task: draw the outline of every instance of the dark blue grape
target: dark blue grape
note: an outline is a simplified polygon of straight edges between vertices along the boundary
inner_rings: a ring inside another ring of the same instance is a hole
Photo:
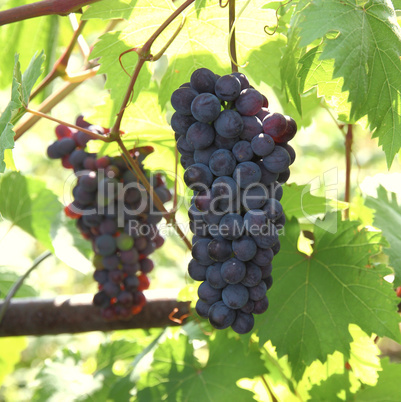
[[[109,271],[105,270],[95,270],[93,274],[93,278],[100,284],[103,284],[107,282],[108,280],[108,275]]]
[[[265,312],[268,309],[269,303],[267,296],[264,296],[262,299],[254,302],[254,308],[253,313],[256,314],[261,314]]]
[[[59,150],[58,141],[55,142],[48,146],[47,151],[47,156],[51,159],[58,159],[62,157],[63,156],[61,152]]]
[[[250,185],[245,189],[244,189],[242,193],[241,202],[245,209],[258,209],[262,208],[268,198],[268,190],[263,184],[259,183],[254,184]]]
[[[223,137],[228,138],[234,138],[239,137],[243,129],[244,124],[242,120],[241,116],[238,112],[231,110],[227,109],[222,111],[218,117],[214,122],[214,126],[217,133]]]
[[[171,99],[171,103],[174,109],[180,114],[185,115],[191,116],[191,103],[199,93],[195,90],[191,88],[179,88],[172,93]]]
[[[256,115],[260,120],[262,122],[270,113],[269,109],[266,107],[262,107]],[[263,132],[263,127],[262,130]]]
[[[113,235],[116,233],[118,228],[117,223],[114,219],[107,218],[100,224],[99,229],[100,234],[104,234]]]
[[[236,161],[234,155],[230,151],[223,149],[219,149],[214,152],[210,158],[209,165],[210,170],[214,175],[219,176],[230,176],[234,170],[236,165]]]
[[[213,198],[220,200],[231,200],[237,197],[238,193],[238,187],[235,181],[231,177],[227,176],[221,176],[216,178],[213,183],[211,187],[211,193]]]
[[[221,77],[216,81],[215,88],[215,92],[217,96],[221,99],[225,101],[232,101],[236,100],[239,95],[241,91],[241,83],[238,78],[231,74],[232,75],[226,75]]]
[[[234,171],[233,176],[234,179],[241,188],[245,188],[254,183],[258,183],[261,177],[261,171],[258,165],[253,162],[242,162],[237,165]]]
[[[247,212],[244,216],[244,225],[248,233],[252,235],[257,235],[267,223],[267,219],[265,214],[263,210],[257,209],[252,209]]]
[[[244,285],[248,287],[252,287],[257,285],[261,282],[262,278],[262,272],[259,266],[251,262],[247,262],[246,265],[246,273],[244,277],[241,282]]]
[[[266,296],[267,288],[266,284],[263,280],[256,285],[257,286],[250,287],[248,288],[249,292],[249,298],[253,301],[257,301],[262,299]]]
[[[129,264],[123,264],[122,267],[123,272],[129,276],[134,276],[140,269],[140,264],[138,263],[131,263]]]
[[[98,186],[97,176],[95,172],[89,171],[90,172],[85,173],[79,177],[79,185],[80,185],[88,192],[93,192],[97,190]]]
[[[235,309],[239,309],[243,307],[247,302],[249,298],[249,294],[248,290],[244,285],[240,284],[229,284],[223,289],[222,294],[222,298],[225,305],[230,308]]]
[[[284,213],[277,219],[275,220],[274,221],[275,226],[279,228],[279,227],[283,227],[285,225],[286,219]]]
[[[210,226],[211,225],[218,225],[224,213],[216,210],[215,212],[211,211],[208,211],[203,214],[202,217],[205,223],[206,223]]]
[[[195,222],[190,222],[190,229],[193,234],[194,232],[194,235],[205,237],[209,236],[209,233],[208,226],[206,223],[202,222],[203,223]]]
[[[197,122],[190,126],[187,132],[186,137],[187,142],[194,150],[198,150],[205,149],[212,145],[215,137],[215,132],[213,128],[209,125],[201,122]]]
[[[194,154],[194,158],[193,158],[195,163],[201,163],[207,165],[209,165],[210,158],[213,153],[217,150],[217,148],[214,144],[205,149],[200,150],[200,149],[195,150]]]
[[[269,195],[269,198],[274,198],[279,201],[280,201],[283,195],[283,189],[280,183],[276,182],[275,182],[273,183],[272,183],[268,186],[267,187]]]
[[[191,108],[192,115],[200,122],[207,123],[212,122],[216,120],[220,113],[221,109],[221,104],[219,100],[215,95],[208,93],[201,93],[192,101]]]
[[[253,239],[258,247],[263,249],[272,248],[278,241],[278,235],[276,227],[269,221],[267,221],[267,223],[257,235],[253,235]]]
[[[254,325],[254,318],[252,314],[247,314],[241,311],[237,311],[237,316],[231,327],[236,333],[241,334],[245,334],[249,332],[253,329]]]
[[[205,189],[210,187],[213,181],[213,176],[211,172],[207,166],[202,164],[193,164],[187,168],[184,174],[184,180],[187,186],[197,191],[201,191]]]
[[[71,154],[69,158],[69,161],[70,163],[75,169],[84,167],[83,166],[84,160],[86,159],[88,155],[84,150],[80,149],[75,149]]]
[[[110,298],[106,293],[105,291],[100,291],[94,295],[93,302],[93,303],[95,306],[104,308],[109,306],[110,304]]]
[[[247,141],[238,141],[234,146],[232,150],[233,153],[237,161],[240,162],[250,161],[254,157],[254,153],[252,149],[251,144]]]
[[[102,262],[105,268],[105,269],[110,270],[118,268],[120,264],[120,260],[117,255],[112,255],[104,257],[103,256]]]
[[[215,84],[217,80],[216,76],[213,72],[206,68],[199,68],[192,73],[190,80],[190,84],[193,89],[200,93],[206,93],[204,92],[214,93]]]
[[[260,160],[255,163],[260,167],[261,171],[261,176],[260,183],[267,187],[278,179],[279,175],[278,173],[274,173],[267,170],[264,165],[262,160]]]
[[[208,304],[203,301],[199,299],[196,304],[195,309],[198,315],[203,318],[208,318],[208,312],[211,306],[211,304]]]
[[[223,237],[229,240],[233,240],[237,239],[243,235],[244,231],[244,225],[242,216],[236,213],[229,213],[222,217],[219,224],[219,234]]]
[[[268,265],[260,266],[260,267],[262,274],[262,279],[266,279],[271,275],[273,268],[272,264],[270,262]]]
[[[139,254],[136,248],[137,247],[134,247],[130,249],[125,251],[120,251],[120,259],[123,264],[132,264],[136,263],[139,259]]]
[[[112,298],[117,296],[120,291],[120,287],[119,285],[112,282],[108,282],[103,285],[103,290],[108,297]]]
[[[263,158],[263,163],[266,169],[274,173],[280,173],[284,171],[289,167],[290,163],[290,156],[286,150],[282,147],[275,147],[273,152]]]
[[[198,289],[198,297],[203,301],[208,304],[212,304],[220,300],[221,300],[222,295],[222,291],[220,289],[216,289],[210,286],[210,284],[206,281],[201,283]],[[249,298],[249,293],[248,296]]]
[[[172,115],[171,120],[171,126],[172,128],[177,134],[185,136],[187,131],[190,126],[196,122],[196,119],[191,115],[184,115],[176,112]]]
[[[243,123],[243,130],[241,134],[240,133],[240,138],[249,142],[256,136],[262,133],[263,133],[263,128],[261,120],[256,116],[241,116]]]
[[[204,212],[210,210],[212,202],[213,202],[213,197],[212,193],[210,189],[205,190],[201,191],[195,196],[194,197],[194,204],[197,210]]]
[[[265,212],[267,219],[274,221],[275,221],[281,217],[283,213],[283,208],[280,202],[273,198],[271,198],[266,201],[266,203],[263,207],[263,211]]]
[[[273,277],[270,275],[266,278],[262,280],[265,282],[267,289],[268,290],[270,289],[273,283]]]
[[[253,151],[256,155],[264,157],[272,153],[275,147],[275,144],[273,138],[267,134],[262,133],[254,137],[251,142],[251,146]]]
[[[293,147],[290,145],[286,143],[280,143],[276,145],[279,146],[280,146],[286,149],[290,156],[290,164],[291,166],[294,162],[296,158],[296,153]]]
[[[187,142],[186,136],[182,136],[178,139],[177,144],[177,148],[181,155],[185,156],[184,155],[193,157],[194,151],[193,145]]]
[[[97,253],[105,257],[105,256],[109,256],[115,253],[117,249],[116,242],[113,236],[105,234],[106,235],[101,235],[96,238],[95,243],[95,248]]]
[[[258,248],[256,253],[254,257],[251,262],[252,262],[261,267],[263,266],[267,266],[272,263],[270,262],[272,261],[274,256],[273,252],[270,248],[264,249],[262,249]]]
[[[223,301],[218,301],[211,306],[208,312],[208,316],[210,324],[215,328],[220,330],[227,328],[232,325],[237,315],[235,311],[231,308],[227,307]]]
[[[242,261],[248,261],[254,258],[257,250],[257,246],[254,240],[250,237],[245,235],[233,241],[232,244],[233,251],[236,258]]]
[[[250,85],[248,79],[243,73],[237,72],[233,72],[231,75],[235,76],[240,82],[241,86],[241,91],[245,89],[249,88]]]
[[[79,184],[73,189],[73,194],[77,202],[82,205],[85,206],[92,204],[96,201],[96,193],[87,191],[86,190],[83,185]]]
[[[278,182],[282,184],[287,182],[290,176],[290,170],[288,167],[286,170],[280,173],[277,179]]]
[[[215,262],[209,257],[208,252],[208,245],[211,241],[207,239],[200,239],[202,240],[198,240],[194,245],[193,243],[192,252],[192,257],[202,265],[211,265]]]
[[[263,105],[263,98],[261,94],[256,90],[251,88],[243,89],[240,94],[235,103],[235,107],[240,114],[246,116],[252,116],[256,114],[260,110]]]
[[[211,259],[215,261],[222,262],[226,261],[227,260],[232,257],[233,252],[231,244],[231,241],[225,239],[221,237],[220,238],[216,238],[211,241],[208,245],[208,254]]]
[[[191,165],[195,164],[195,162],[194,158],[190,155],[182,155],[180,158],[180,162],[184,169],[186,169],[190,167]]]
[[[223,263],[221,267],[221,275],[224,281],[230,284],[235,284],[241,282],[245,276],[246,272],[246,267],[245,263],[241,261],[236,258],[231,258]]]
[[[215,138],[215,146],[219,149],[223,149],[232,150],[235,144],[239,141],[239,137],[232,138],[228,138],[222,137],[223,136],[217,134]]]
[[[139,281],[138,277],[134,275],[135,276],[130,276],[124,279],[124,285],[126,290],[131,291],[131,292],[136,290],[140,284]]]
[[[220,289],[224,288],[227,284],[226,283],[223,279],[221,275],[221,263],[216,263],[214,264],[209,266],[206,271],[206,279],[210,286],[216,289]]]
[[[199,263],[194,259],[191,259],[188,266],[188,273],[191,278],[197,281],[202,281],[206,280],[206,271],[207,267],[206,266]]]
[[[90,210],[84,210],[83,217],[82,216],[84,224],[88,227],[96,227],[100,225],[103,219],[104,218],[100,215],[94,212],[90,213]]]

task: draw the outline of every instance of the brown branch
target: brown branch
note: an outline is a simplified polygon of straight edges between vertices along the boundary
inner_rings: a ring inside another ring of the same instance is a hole
[[[353,125],[348,123],[347,131],[345,139],[345,147],[346,167],[345,190],[344,201],[348,203],[350,202],[351,180],[351,172],[352,168],[351,157],[352,153],[353,135]],[[349,220],[349,208],[344,210],[344,218]]]
[[[128,87],[115,123],[111,130],[111,134],[118,135],[120,128],[122,118],[126,108],[131,98],[136,81],[140,71],[145,62],[146,61],[151,60],[150,53],[150,49],[154,42],[157,38],[172,21],[183,11],[196,0],[186,0],[183,4],[176,9],[161,25],[147,41],[143,46],[143,47],[137,50],[138,56],[139,58],[133,74]]]
[[[106,321],[101,317],[99,309],[92,304],[93,295],[87,294],[68,296],[59,296],[54,299],[47,299],[27,298],[13,299],[5,314],[3,321],[0,326],[0,337],[30,335],[52,335],[66,333],[77,333],[93,331],[109,331],[121,329],[146,328],[158,328],[178,325],[177,320],[170,320],[169,315],[175,311],[175,317],[181,317],[190,313],[190,302],[177,302],[176,297],[176,291],[159,289],[144,292],[147,299],[147,303],[139,314],[126,321]],[[4,303],[0,302],[0,310]]]
[[[81,9],[82,7],[98,1],[100,0],[42,0],[42,1],[13,8],[0,12],[0,26],[11,23],[42,16],[55,14],[64,16],[77,11]]]
[[[232,72],[238,72],[236,48],[235,29],[234,27],[230,40],[230,50],[232,59],[231,62],[231,66]],[[230,33],[235,20],[235,0],[229,0],[229,31]]]

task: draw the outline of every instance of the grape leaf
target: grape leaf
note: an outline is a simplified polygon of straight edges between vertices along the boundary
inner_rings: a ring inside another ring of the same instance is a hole
[[[261,345],[270,338],[279,356],[287,354],[293,370],[294,378],[300,378],[306,366],[318,358],[323,362],[327,359],[327,355],[337,350],[349,358],[351,338],[348,327],[353,322],[369,335],[373,333],[397,340],[401,340],[398,325],[400,319],[397,313],[397,299],[390,283],[384,281],[383,277],[389,273],[389,269],[382,266],[372,266],[369,258],[380,251],[380,235],[368,232],[364,229],[358,231],[359,222],[341,222],[340,213],[330,213],[314,228],[314,251],[309,257],[298,250],[297,245],[300,229],[295,219],[287,224],[285,235],[281,239],[281,251],[275,258],[273,264],[274,285],[269,292],[270,307],[265,315],[258,317],[257,324]]]
[[[125,73],[119,61],[120,55],[133,47],[123,36],[121,32],[113,32],[102,35],[96,43],[92,52],[91,57],[95,58],[100,57],[100,66],[98,74],[106,74],[106,79],[105,88],[110,90],[110,94],[113,104],[110,113],[113,117],[118,113],[130,81],[130,76],[127,74],[132,74],[138,59],[137,53],[131,52],[121,57],[121,62],[127,72]],[[135,102],[140,92],[140,88],[147,88],[150,81],[150,74],[145,64],[138,77],[136,84],[136,89],[133,94],[131,102]]]
[[[0,266],[0,298],[5,298],[5,297],[17,280],[18,282],[19,277],[16,273],[11,271],[9,267],[4,267]],[[30,286],[25,283],[24,282],[19,289],[14,297],[32,297],[37,296],[37,292],[34,288]]]
[[[321,60],[334,59],[334,78],[344,77],[343,91],[349,91],[349,100],[352,104],[351,114],[356,120],[367,114],[371,128],[375,130],[373,136],[378,137],[386,156],[388,167],[390,167],[395,156],[401,146],[401,66],[400,62],[401,50],[401,29],[397,22],[395,12],[390,1],[372,0],[361,3],[349,0],[340,1],[334,0],[316,0],[303,8],[299,19],[300,37],[300,46],[306,46],[325,36],[323,52],[320,56]]]
[[[22,116],[25,112],[25,108],[28,103],[30,93],[33,86],[41,74],[41,70],[44,59],[44,55],[42,51],[39,55],[35,54],[32,59],[28,67],[22,76],[20,68],[19,56],[15,54],[15,59],[11,95],[11,99],[7,106],[0,117],[0,173],[4,172],[6,166],[5,159],[6,157],[5,152],[7,150],[11,150],[14,146],[14,133],[13,128],[15,124]],[[7,165],[12,166],[14,165],[12,154],[8,151],[7,154]]]
[[[293,183],[283,186],[283,191],[284,191],[282,200],[280,201],[283,206],[283,208],[287,219],[294,217],[298,218],[311,216],[312,215],[323,214],[327,212],[328,206],[326,204],[327,200],[323,197],[318,197],[311,194],[311,185],[298,185]]]
[[[385,249],[385,253],[389,255],[390,259],[390,264],[394,270],[395,276],[394,285],[397,286],[401,285],[401,235],[399,229],[401,226],[401,206],[397,203],[396,193],[387,192],[385,188],[380,185],[377,190],[377,199],[369,196],[366,199],[365,205],[375,210],[374,220],[373,225],[380,229],[391,247]]]
[[[137,0],[103,0],[103,1],[95,3],[89,6],[83,14],[82,19],[101,19],[105,20],[114,19],[129,19],[134,8],[136,6]]]
[[[400,399],[400,386],[399,381],[401,374],[401,364],[391,363],[387,357],[382,360],[382,367],[383,371],[380,372],[377,384],[373,387],[367,387],[359,391],[355,396],[355,401],[360,402],[398,402]]]
[[[216,401],[243,401],[252,399],[252,393],[236,386],[236,381],[244,377],[253,377],[263,374],[266,370],[260,357],[260,353],[255,344],[246,353],[241,341],[227,337],[227,332],[217,333],[215,338],[209,342],[209,359],[203,367],[194,355],[194,349],[192,344],[188,342],[188,337],[182,334],[176,339],[167,338],[155,351],[151,371],[138,382],[138,401],[156,401],[160,400],[173,401],[183,400]]]
[[[16,172],[11,172],[2,176],[0,183],[0,193],[7,196],[0,197],[0,212],[3,217],[33,236],[47,248],[53,252],[53,248],[50,233],[51,227],[59,220],[59,216],[62,206],[53,192],[46,188],[45,184],[39,179],[24,176]]]

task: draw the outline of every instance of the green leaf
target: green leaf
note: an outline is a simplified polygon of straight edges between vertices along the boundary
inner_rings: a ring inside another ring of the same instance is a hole
[[[62,206],[53,192],[46,188],[46,185],[39,179],[24,176],[16,172],[4,174],[0,180],[0,194],[7,195],[0,198],[0,212],[3,217],[30,234],[43,244],[43,246],[53,251],[53,248],[50,234],[51,226],[59,220],[59,216]]]
[[[324,38],[324,48],[320,56],[321,60],[334,59],[334,78],[343,77],[344,81],[342,91],[349,91],[349,100],[352,104],[351,116],[357,120],[367,114],[372,131],[375,128],[374,137],[379,137],[379,143],[385,152],[389,168],[394,158],[401,146],[401,66],[400,62],[401,50],[401,29],[397,22],[394,10],[390,1],[370,0],[362,4],[349,0],[342,1],[332,0],[315,0],[303,9],[299,23],[301,40],[299,45],[306,46],[319,39]]]
[[[396,311],[397,299],[390,283],[384,281],[383,277],[389,273],[389,269],[371,265],[370,257],[380,252],[380,236],[368,232],[364,229],[358,230],[359,222],[340,221],[340,213],[327,215],[323,221],[318,220],[314,230],[314,249],[312,255],[308,256],[296,249],[300,231],[299,226],[294,219],[286,225],[285,234],[281,239],[281,250],[273,262],[273,269],[274,284],[268,294],[270,306],[266,314],[258,318],[257,323],[261,345],[270,338],[279,356],[287,354],[295,379],[300,378],[307,365],[317,359],[324,362],[329,354],[339,351],[349,358],[351,338],[348,327],[353,322],[369,335],[374,333],[380,336],[387,336],[397,341],[401,339],[398,324],[400,319]]]
[[[238,340],[227,337],[227,332],[216,334],[215,338],[209,342],[209,359],[203,367],[194,355],[194,349],[192,344],[188,342],[188,337],[181,334],[177,339],[173,338],[167,339],[158,348],[155,352],[151,371],[138,384],[138,401],[157,401],[161,400],[170,401],[190,400],[205,401],[224,401],[241,402],[252,399],[252,393],[236,386],[236,381],[244,377],[254,377],[264,373],[265,369],[256,345],[251,345],[249,352],[244,350],[244,345]]]
[[[391,363],[387,357],[382,360],[382,367],[383,371],[380,372],[378,381],[376,386],[363,389],[358,392],[355,397],[355,401],[360,402],[398,402],[400,398],[400,387],[399,380],[401,377],[401,364]]]
[[[2,351],[0,355],[0,383],[4,383],[3,381],[5,377],[13,372],[16,364],[20,361],[22,352],[27,346],[27,337],[9,337],[0,339],[0,347]]]
[[[129,19],[133,10],[136,6],[137,0],[103,0],[103,1],[95,3],[89,6],[83,14],[82,19],[88,20],[93,19],[101,19],[105,20],[114,19]]]
[[[397,197],[395,193],[387,192],[385,188],[380,185],[377,190],[377,199],[370,196],[367,197],[365,203],[367,206],[375,211],[373,225],[380,229],[381,229],[384,236],[391,246],[385,249],[385,253],[389,255],[390,259],[390,266],[394,269],[395,277],[394,285],[397,286],[401,285],[401,234],[399,230],[401,226],[401,207],[397,201]]]
[[[286,217],[286,218],[290,219],[293,217],[299,218],[306,217],[310,217],[313,215],[322,214],[326,213],[329,207],[327,204],[327,200],[323,197],[318,197],[311,194],[311,185],[298,185],[293,183],[283,186],[283,197],[281,201]]]
[[[21,74],[19,57],[16,53],[15,57],[13,79],[12,84],[11,99],[4,111],[0,117],[0,173],[4,172],[6,166],[5,157],[6,159],[5,151],[10,150],[14,148],[14,133],[13,128],[16,123],[22,116],[25,112],[25,108],[27,105],[31,89],[41,73],[41,68],[44,58],[43,51],[38,55],[34,55],[29,66],[22,76]],[[7,153],[7,165],[14,166],[12,155],[9,151]]]
[[[19,280],[19,276],[14,272],[10,271],[9,267],[4,267],[0,266],[0,298],[5,298],[5,297],[11,289],[14,284]],[[33,297],[38,295],[37,291],[33,288],[25,283],[24,282],[19,289],[14,297]]]
[[[110,112],[114,119],[120,108],[124,97],[130,82],[130,76],[127,74],[132,74],[139,57],[136,52],[132,52],[122,55],[121,62],[127,72],[126,74],[120,64],[119,58],[122,53],[134,47],[136,42],[129,35],[124,35],[120,32],[113,32],[102,35],[96,43],[91,55],[92,58],[100,58],[100,68],[97,74],[106,74],[106,79],[105,88],[110,90],[111,98],[113,105]],[[146,65],[141,70],[139,75],[131,102],[135,102],[140,94],[142,88],[148,88],[151,76]]]

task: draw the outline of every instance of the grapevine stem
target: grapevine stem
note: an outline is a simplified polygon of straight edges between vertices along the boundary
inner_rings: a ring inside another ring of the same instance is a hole
[[[100,140],[106,142],[110,142],[113,140],[109,137],[108,137],[98,134],[86,129],[67,122],[58,119],[41,112],[33,110],[29,108],[26,108],[26,111],[37,116],[42,117],[47,119],[72,128],[76,129],[85,133],[91,136],[92,138]]]
[[[161,25],[146,42],[141,49],[138,50],[138,56],[139,58],[130,82],[115,123],[111,131],[111,135],[117,136],[119,132],[122,119],[124,113],[127,106],[132,95],[133,89],[140,71],[146,61],[151,60],[150,54],[150,50],[152,45],[157,38],[172,21],[183,11],[196,0],[186,0],[183,4],[176,9]]]
[[[87,60],[89,57],[91,51],[90,48],[83,35],[79,35],[77,38],[77,43],[84,59]],[[77,20],[76,15],[74,12],[69,15],[69,19],[72,27],[74,31],[77,31],[80,25]],[[82,19],[81,24],[83,21]]]
[[[264,376],[265,375],[261,375],[261,378],[264,385],[267,391],[268,392],[272,402],[278,402],[277,398],[276,398],[267,382]]]
[[[232,31],[229,42],[230,44],[231,65],[232,72],[238,72],[237,56],[236,51],[236,45],[235,28],[233,28],[234,23],[235,19],[235,0],[229,0],[229,31],[230,33],[232,29]]]
[[[352,153],[353,133],[353,124],[348,124],[347,131],[345,139],[346,165],[345,191],[344,201],[348,203],[350,202],[351,182],[351,172],[352,168],[351,157]],[[344,210],[344,218],[349,220],[349,207]]]
[[[118,143],[122,152],[126,158],[128,163],[135,172],[137,176],[145,188],[155,205],[158,210],[163,213],[163,217],[166,219],[167,223],[172,225],[179,236],[184,242],[190,251],[192,247],[190,242],[177,224],[174,214],[167,211],[162,202],[156,193],[154,192],[153,187],[149,182],[145,175],[142,171],[125,146],[123,142],[120,137],[119,137],[114,140]]]
[[[51,71],[41,82],[31,94],[30,99],[31,100],[56,78],[59,76],[66,76],[66,69],[70,57],[74,47],[83,29],[86,24],[86,21],[81,21],[78,27],[74,32],[73,36],[68,46],[59,59],[55,63]]]
[[[177,197],[178,179],[177,181],[178,175],[178,157],[179,157],[177,145],[175,145],[175,171],[174,190],[173,203],[173,207],[172,211],[176,212],[177,202]]]
[[[25,280],[36,267],[47,258],[53,254],[49,251],[46,251],[43,253],[35,259],[31,267],[26,271],[24,275],[20,277],[16,283],[13,286],[8,293],[4,301],[4,303],[0,312],[0,325],[1,323],[3,318],[11,301],[11,300],[15,295]]]
[[[43,0],[34,3],[16,7],[0,12],[0,26],[15,22],[46,15],[67,15],[80,9],[85,6],[100,0]]]

